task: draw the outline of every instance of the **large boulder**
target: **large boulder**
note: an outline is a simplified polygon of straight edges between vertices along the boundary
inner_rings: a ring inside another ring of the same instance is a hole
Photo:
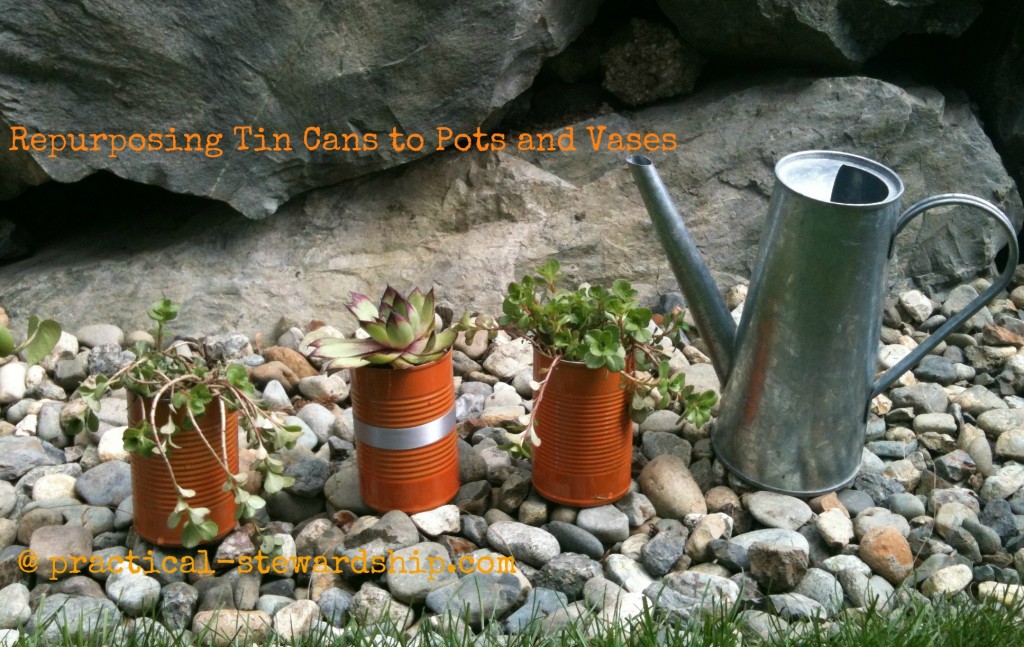
[[[956,37],[964,32],[982,11],[985,0],[915,0],[911,2],[895,2],[891,0],[720,0],[714,3],[703,0],[658,0],[659,6],[673,21],[683,37],[705,54],[760,64],[766,61],[807,64],[817,67],[855,68],[902,34],[936,34]]]
[[[0,199],[41,180],[40,169],[51,179],[69,183],[103,168],[127,179],[223,200],[253,219],[267,216],[295,194],[424,156],[436,149],[436,126],[467,132],[499,116],[508,103],[530,85],[544,60],[565,48],[593,18],[600,0],[506,0],[452,3],[444,0],[409,2],[286,0],[240,3],[216,0],[199,5],[156,2],[134,3],[129,11],[120,3],[50,1],[11,4],[0,16],[0,89],[0,123],[9,138],[33,133],[60,134],[141,134],[133,143],[147,148],[154,137],[164,150],[111,151],[112,138],[101,140],[92,152],[52,151],[48,138],[39,150],[0,155]],[[311,126],[325,133],[377,134],[377,150],[341,151],[307,150],[302,133]],[[422,133],[427,140],[421,152],[393,151],[387,134],[394,129],[403,134]],[[258,150],[257,134],[288,133],[292,150]],[[200,133],[199,151],[170,151],[174,132],[183,146],[182,133]],[[243,132],[235,127],[253,128],[241,151]],[[210,146],[208,136],[224,135]]]
[[[101,320],[131,330],[144,324],[145,306],[163,294],[183,304],[179,331],[269,333],[283,314],[301,322],[315,316],[351,330],[352,324],[343,307],[350,290],[379,293],[388,281],[403,290],[415,285],[438,288],[439,299],[459,312],[465,307],[498,313],[505,286],[548,258],[557,257],[570,280],[606,283],[619,276],[632,280],[645,300],[678,288],[624,162],[625,150],[592,150],[587,126],[605,125],[608,132],[674,134],[679,145],[671,152],[650,152],[722,288],[750,275],[773,184],[773,166],[783,155],[800,150],[834,148],[878,159],[900,174],[906,185],[904,206],[935,192],[962,191],[995,201],[1019,223],[1023,214],[1020,197],[965,99],[926,88],[904,88],[861,76],[815,80],[781,79],[712,88],[683,101],[659,105],[628,116],[614,114],[572,126],[575,150],[547,152],[445,152],[392,172],[316,191],[285,207],[280,216],[254,223],[218,207],[190,215],[158,231],[142,222],[109,233],[105,241],[92,232],[49,246],[30,259],[6,266],[1,300],[17,320],[36,312],[59,319],[70,329]],[[900,235],[892,276],[932,286],[952,284],[983,269],[1002,242],[984,216],[966,213],[926,215]]]

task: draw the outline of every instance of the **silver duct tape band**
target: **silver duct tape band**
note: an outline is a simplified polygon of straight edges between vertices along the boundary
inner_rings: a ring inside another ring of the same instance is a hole
[[[454,407],[442,417],[420,425],[404,428],[386,428],[369,425],[354,417],[354,427],[355,437],[358,441],[379,449],[392,450],[404,450],[415,449],[429,445],[442,439],[450,433],[457,423]]]

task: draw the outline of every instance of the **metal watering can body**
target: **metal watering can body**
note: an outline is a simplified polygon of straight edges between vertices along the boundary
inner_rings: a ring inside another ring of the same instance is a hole
[[[1002,211],[980,198],[958,194],[935,195],[900,213],[903,183],[895,172],[872,160],[838,151],[806,151],[784,157],[775,167],[776,180],[741,321],[737,329],[696,248],[649,159],[637,155],[627,159],[663,246],[723,385],[721,403],[712,438],[718,459],[733,472],[756,487],[809,497],[841,488],[856,477],[862,458],[869,402],[1008,285],[1017,262],[1016,231]],[[997,220],[1007,235],[1011,255],[1000,278],[964,310],[954,315],[893,368],[875,380],[887,268],[896,235],[911,219],[931,208],[953,204],[973,206]]]

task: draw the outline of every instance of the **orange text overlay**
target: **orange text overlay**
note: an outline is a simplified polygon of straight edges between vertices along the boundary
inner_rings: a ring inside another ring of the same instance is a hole
[[[562,152],[581,150],[624,152],[674,151],[678,145],[677,133],[625,132],[610,131],[605,125],[576,128],[569,126],[553,132],[508,134],[487,132],[478,127],[473,132],[458,132],[446,126],[439,126],[426,133],[404,133],[395,128],[388,132],[330,132],[318,126],[309,126],[300,133],[276,132],[260,127],[238,125],[225,132],[187,132],[171,127],[159,132],[31,132],[25,126],[9,126],[10,145],[5,150],[42,153],[49,158],[63,157],[79,153],[100,153],[111,159],[133,153],[194,153],[210,158],[220,158],[228,149],[245,153],[282,153],[296,150],[351,153],[372,152],[384,147],[397,152],[439,151],[449,149],[460,151],[500,151],[504,150]]]
[[[444,573],[472,574],[516,573],[514,557],[462,555],[452,561],[435,555],[421,555],[418,550],[399,555],[388,549],[387,555],[370,555],[365,551],[355,551],[355,556],[292,556],[255,554],[240,556],[237,560],[219,559],[211,561],[206,550],[198,550],[195,555],[154,555],[151,549],[144,555],[136,555],[130,550],[127,555],[53,556],[45,558],[53,582],[63,575],[115,573],[126,569],[132,573],[153,574],[157,573],[214,575],[211,564],[222,568],[236,566],[241,573],[273,574],[281,576],[298,573],[413,574],[426,575],[429,581]],[[18,566],[24,573],[35,573],[39,568],[39,557],[30,548],[19,553]]]

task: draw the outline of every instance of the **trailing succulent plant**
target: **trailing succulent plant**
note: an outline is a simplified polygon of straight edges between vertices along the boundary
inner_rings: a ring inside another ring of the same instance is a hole
[[[417,287],[405,298],[389,285],[377,306],[365,295],[353,292],[351,302],[346,306],[359,322],[365,336],[347,339],[325,338],[312,342],[310,356],[329,361],[326,366],[331,369],[353,368],[370,365],[390,365],[395,368],[408,368],[432,362],[442,357],[451,348],[457,334],[452,330],[437,332],[435,318],[435,299],[433,289],[424,295]]]
[[[699,427],[706,422],[717,399],[713,391],[695,392],[693,386],[685,384],[685,374],[672,372],[665,349],[681,343],[681,334],[685,328],[680,311],[669,313],[658,326],[654,324],[652,310],[640,306],[636,292],[626,280],[618,279],[608,288],[584,284],[575,290],[560,288],[560,264],[553,259],[519,282],[509,283],[501,314],[497,321],[483,316],[472,319],[467,312],[453,330],[465,331],[469,344],[478,333],[493,335],[499,330],[527,339],[541,352],[554,358],[548,377],[559,361],[578,361],[593,369],[605,368],[623,374],[623,387],[631,390],[631,418],[639,423],[655,410],[670,409]],[[534,408],[526,421],[526,430],[520,440],[520,449],[528,451],[523,440],[528,434],[535,445],[541,443],[533,429],[533,414],[542,403],[546,378],[533,386],[537,392]]]
[[[232,474],[222,456],[226,456],[225,419],[227,411],[238,411],[240,422],[258,456],[252,467],[263,475],[263,491],[271,495],[292,484],[295,478],[283,474],[285,464],[271,454],[282,448],[292,448],[302,431],[297,427],[285,425],[266,412],[256,395],[244,365],[206,361],[198,344],[181,342],[163,350],[165,325],[177,317],[179,307],[166,298],[153,304],[147,315],[156,323],[155,344],[140,342],[134,348],[136,359],[110,376],[92,376],[77,389],[84,404],[80,415],[66,430],[73,435],[87,429],[98,430],[101,401],[112,389],[123,388],[144,399],[145,414],[140,422],[124,432],[124,450],[145,457],[159,457],[166,465],[178,497],[177,505],[168,518],[168,527],[174,529],[183,523],[181,537],[184,546],[193,547],[217,536],[217,523],[207,519],[209,508],[189,506],[188,500],[197,493],[178,484],[170,460],[183,433],[196,433],[203,438],[198,420],[212,404],[219,408],[221,431],[221,447],[207,446],[224,471],[223,489],[233,493],[237,505],[236,518],[250,518],[266,504],[263,498],[244,489],[247,474]],[[158,424],[154,402],[167,401],[170,413],[166,423]]]

